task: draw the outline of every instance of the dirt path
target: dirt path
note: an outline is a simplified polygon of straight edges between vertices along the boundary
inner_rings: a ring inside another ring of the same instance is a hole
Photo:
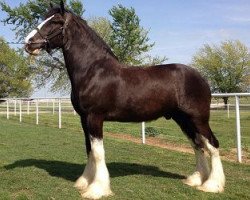
[[[154,137],[147,137],[146,140],[146,144],[144,145],[148,145],[162,148],[179,152],[186,153],[194,154],[193,149],[189,146],[170,143],[167,142],[162,140],[162,139]],[[142,142],[141,139],[128,134],[116,133],[105,133],[105,135],[109,137],[116,138],[133,142],[139,144],[143,143]],[[224,154],[221,156],[223,160],[225,160],[233,162],[237,162],[236,154],[237,155],[236,149],[231,149],[231,151],[227,152],[224,156]],[[250,160],[247,156],[246,157],[247,153],[243,151],[242,162],[242,163],[246,164],[250,164]]]

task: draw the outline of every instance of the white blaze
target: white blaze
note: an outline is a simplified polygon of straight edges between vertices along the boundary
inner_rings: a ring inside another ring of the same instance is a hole
[[[25,43],[28,43],[29,39],[33,37],[37,32],[37,30],[32,30],[25,39]],[[52,16],[48,18],[40,24],[39,24],[37,28],[40,30],[44,24],[54,17],[54,15],[52,15]]]

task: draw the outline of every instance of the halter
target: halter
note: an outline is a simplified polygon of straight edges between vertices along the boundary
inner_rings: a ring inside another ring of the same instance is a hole
[[[45,45],[45,49],[48,53],[51,52],[50,44],[50,40],[62,33],[65,31],[63,31],[64,29],[63,25],[62,27],[61,27],[56,31],[52,33],[45,36],[42,34],[38,28],[36,28],[37,32],[40,36],[43,39],[35,42],[30,41],[28,44],[43,44]]]
[[[44,44],[45,48],[45,49],[49,54],[51,51],[50,44],[50,40],[62,33],[64,33],[64,28],[63,26],[61,27],[56,31],[48,35],[44,36],[37,27],[36,29],[35,29],[42,39],[43,40],[39,40],[35,42],[29,41],[28,44]]]
[[[45,46],[45,50],[50,54],[50,53],[52,49],[51,50],[50,40],[59,35],[59,34],[63,34],[61,35],[64,36],[65,30],[66,26],[67,27],[69,19],[68,20],[68,16],[65,21],[63,26],[61,27],[56,31],[45,36],[41,33],[39,28],[35,28],[35,29],[42,39],[43,40],[39,40],[35,42],[29,41],[28,44],[43,44]]]

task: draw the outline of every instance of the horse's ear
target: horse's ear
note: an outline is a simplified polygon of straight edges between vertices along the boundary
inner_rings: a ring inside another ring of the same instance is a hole
[[[53,8],[53,5],[51,1],[50,3],[50,7]]]
[[[60,6],[61,14],[63,15],[65,11],[64,5],[64,1],[62,0],[60,2]]]

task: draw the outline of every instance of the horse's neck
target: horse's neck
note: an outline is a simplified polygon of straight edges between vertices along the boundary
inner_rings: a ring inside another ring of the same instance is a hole
[[[98,52],[98,53],[90,46],[86,47],[85,44],[77,44],[77,45],[66,50],[64,48],[63,52],[67,69],[69,73],[69,74],[81,71],[82,72],[86,71],[98,61],[101,60],[110,59],[114,59],[115,61],[115,58],[114,58],[106,52]]]
[[[92,40],[91,42],[91,38],[83,38],[83,36],[79,34],[78,36],[76,35],[72,35],[68,34],[67,42],[64,47],[63,50],[65,61],[66,66],[73,88],[75,84],[77,84],[76,76],[74,75],[79,74],[77,75],[81,74],[82,79],[83,78],[85,74],[86,74],[90,67],[93,67],[94,63],[98,63],[99,60],[105,61],[105,59],[111,59],[115,61],[116,62],[118,62],[109,52],[102,48],[97,46]]]
[[[92,34],[87,31],[92,31],[87,29],[90,29],[88,28],[84,29],[84,25],[82,25],[76,20],[71,20],[71,23],[68,24],[68,28],[65,31],[66,42],[63,49],[64,54],[66,63],[68,60],[70,66],[67,67],[76,67],[73,65],[81,65],[81,67],[88,67],[94,62],[101,59],[108,58],[113,58],[115,59],[111,51],[107,50],[107,48],[103,46],[100,45],[100,42],[96,41],[96,37],[94,40],[90,35]],[[88,27],[87,24],[86,27]]]

